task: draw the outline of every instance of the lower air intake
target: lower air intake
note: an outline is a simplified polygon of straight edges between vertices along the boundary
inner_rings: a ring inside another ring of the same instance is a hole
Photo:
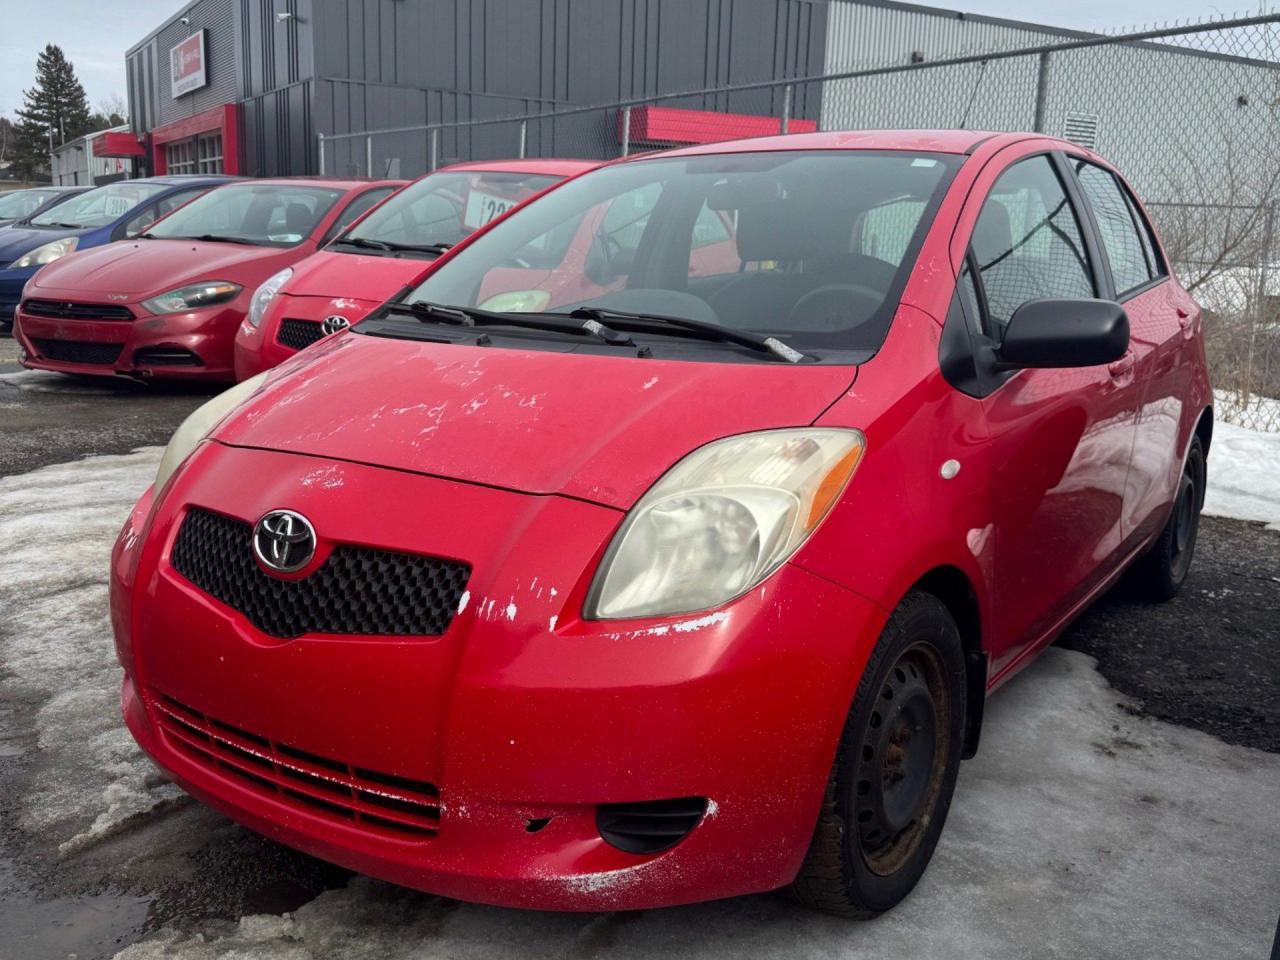
[[[708,800],[700,797],[687,797],[677,799],[628,803],[598,805],[596,815],[597,827],[603,839],[618,849],[634,854],[651,854],[660,852],[674,846],[687,836],[706,814]]]

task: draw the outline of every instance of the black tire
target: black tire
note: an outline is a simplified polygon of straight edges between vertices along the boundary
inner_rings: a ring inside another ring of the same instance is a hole
[[[1198,436],[1193,438],[1179,482],[1172,511],[1166,526],[1150,550],[1135,563],[1128,577],[1128,582],[1136,593],[1146,599],[1157,602],[1168,601],[1178,594],[1189,572],[1197,539],[1199,518],[1205,494],[1207,470],[1203,447]]]
[[[789,894],[811,908],[855,919],[868,919],[895,906],[912,891],[930,861],[949,811],[963,748],[966,686],[964,654],[958,629],[947,607],[931,594],[909,593],[890,617],[866,666],[845,724],[810,847]]]

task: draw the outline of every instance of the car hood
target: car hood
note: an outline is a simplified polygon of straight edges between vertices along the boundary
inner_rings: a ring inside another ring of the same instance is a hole
[[[225,243],[155,239],[117,242],[97,247],[62,258],[46,266],[36,278],[36,286],[90,296],[105,294],[153,295],[186,283],[207,280],[224,280],[242,284],[251,290],[273,273],[299,256],[299,250]]]
[[[663,472],[693,449],[724,436],[762,429],[808,425],[850,386],[856,369],[846,366],[670,361],[379,339],[351,333],[331,339],[284,365],[263,391],[218,428],[212,437],[222,443],[352,461],[536,494],[558,494],[622,509],[628,509]]]
[[[383,302],[427,271],[435,261],[409,257],[404,258],[319,251],[294,267],[294,275],[283,291],[293,296],[344,297]]]
[[[31,250],[46,243],[70,236],[79,236],[91,231],[86,229],[36,228],[11,225],[0,231],[0,269]]]

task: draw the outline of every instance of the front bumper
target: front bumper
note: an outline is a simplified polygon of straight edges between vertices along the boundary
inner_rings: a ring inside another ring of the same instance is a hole
[[[0,269],[0,329],[7,329],[13,326],[17,307],[20,301],[25,284],[35,272],[37,268],[30,268],[21,270]]]
[[[639,622],[584,622],[577,614],[591,568],[622,517],[616,511],[556,497],[536,497],[307,457],[205,445],[181,471],[154,516],[145,497],[126,524],[113,555],[112,608],[118,653],[126,672],[122,697],[127,724],[142,747],[189,792],[247,826],[314,855],[397,883],[464,900],[555,910],[637,909],[765,891],[790,882],[804,856],[853,688],[885,617],[878,607],[788,564],[755,591],[707,615]],[[169,566],[169,551],[188,503],[249,521],[285,504],[311,518],[322,538],[466,559],[473,567],[463,608],[440,638],[305,636],[285,643],[260,634],[240,615],[200,592]],[[439,833],[402,840],[341,821],[194,758],[163,731],[157,709],[162,694],[245,732],[357,768],[439,786]],[[679,845],[655,856],[624,853],[603,841],[595,825],[595,805],[683,797],[709,797],[708,814]],[[546,818],[547,827],[530,833],[527,823]]]
[[[134,320],[60,319],[33,315],[18,305],[14,333],[27,351],[26,367],[74,374],[210,381],[230,381],[234,375],[232,349],[235,330],[244,316],[243,295],[233,302],[179,314],[153,316],[138,304],[124,304],[136,315]],[[63,296],[41,289],[39,298],[80,303],[83,297]]]
[[[365,317],[380,305],[379,301],[336,297],[296,296],[281,292],[271,301],[259,328],[254,328],[246,322],[241,324],[235,337],[234,360],[236,378],[241,381],[280,364],[307,346],[324,338],[320,327],[329,316],[342,316],[352,325]]]

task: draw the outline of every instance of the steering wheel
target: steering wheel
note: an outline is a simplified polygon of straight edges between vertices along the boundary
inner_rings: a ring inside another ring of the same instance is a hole
[[[788,316],[787,326],[789,330],[812,330],[835,331],[849,328],[867,319],[881,304],[884,298],[883,292],[864,285],[849,283],[833,283],[821,286],[802,296],[793,307]],[[862,302],[857,308],[851,309],[850,300]]]

